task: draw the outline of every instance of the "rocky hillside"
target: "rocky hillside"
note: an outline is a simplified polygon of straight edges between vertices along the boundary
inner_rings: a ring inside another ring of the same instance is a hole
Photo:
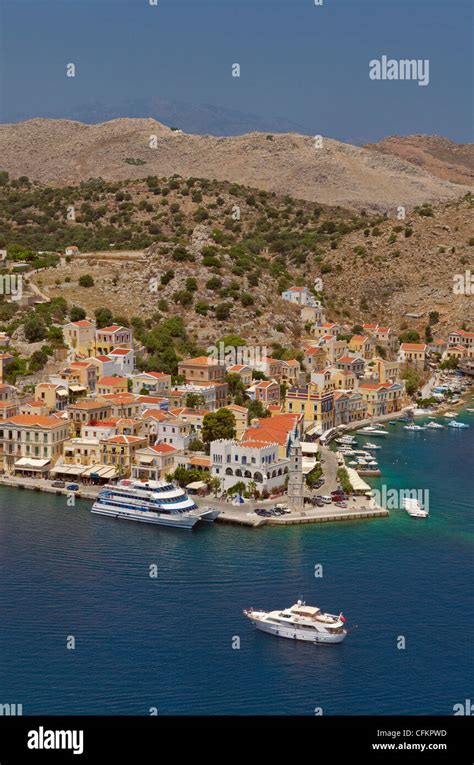
[[[474,144],[457,144],[443,137],[435,135],[415,135],[403,137],[395,136],[387,138],[380,142],[368,145],[364,148],[373,151],[377,151],[410,162],[418,167],[439,178],[452,183],[473,186],[474,182]]]
[[[137,317],[155,324],[168,317],[181,316],[189,332],[202,346],[234,331],[256,342],[295,342],[307,331],[301,322],[300,310],[280,299],[280,292],[292,284],[308,285],[324,302],[328,319],[352,325],[364,320],[386,322],[399,329],[405,323],[423,331],[430,310],[440,312],[439,324],[432,329],[436,336],[462,321],[474,326],[473,295],[453,295],[453,276],[474,268],[474,243],[471,228],[473,202],[471,196],[449,203],[419,206],[402,221],[381,215],[356,214],[233,184],[202,179],[159,178],[113,183],[98,180],[75,187],[45,187],[22,180],[4,181],[0,189],[0,245],[6,245],[14,258],[30,260],[29,247],[39,250],[62,249],[69,244],[79,244],[83,258],[63,259],[59,265],[32,272],[29,278],[49,297],[61,297],[93,314],[97,308],[108,308],[121,320]],[[76,219],[67,221],[67,210],[74,206]],[[419,320],[405,316],[420,313]]]
[[[96,125],[88,125],[73,121],[37,119],[25,122],[0,126],[0,155],[3,168],[13,177],[27,176],[31,179],[54,185],[68,185],[99,176],[108,181],[143,178],[151,175],[193,177],[224,180],[263,190],[319,203],[371,211],[386,211],[393,215],[399,204],[408,209],[427,202],[447,201],[458,198],[469,190],[467,186],[457,185],[433,176],[422,167],[382,151],[373,151],[325,138],[320,148],[313,138],[292,133],[274,134],[255,133],[229,137],[190,135],[173,130],[152,119],[119,119]]]

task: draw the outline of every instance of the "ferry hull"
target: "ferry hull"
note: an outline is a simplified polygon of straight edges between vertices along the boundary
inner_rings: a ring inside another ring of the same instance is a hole
[[[280,637],[314,643],[324,643],[329,644],[342,642],[345,638],[347,634],[346,630],[336,634],[332,635],[325,633],[317,633],[316,635],[314,630],[306,630],[302,627],[297,630],[291,626],[279,625],[271,624],[254,617],[248,615],[248,617],[254,624],[258,630]]]
[[[95,503],[92,507],[91,512],[95,514],[126,520],[170,527],[191,529],[200,520],[205,520],[197,516],[191,516],[187,514],[179,516],[175,516],[171,515],[167,517],[150,511],[145,512],[141,511],[129,511],[121,510],[116,507]]]

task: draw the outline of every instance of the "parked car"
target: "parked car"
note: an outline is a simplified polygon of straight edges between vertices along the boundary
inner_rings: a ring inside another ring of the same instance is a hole
[[[332,500],[332,498],[331,497],[326,495],[327,496],[322,495],[324,496],[321,496],[321,501],[325,504],[331,504]]]
[[[325,504],[321,499],[316,499],[314,504],[319,507],[324,507],[324,503]]]
[[[65,481],[57,480],[55,481],[53,481],[51,485],[55,488],[64,488],[66,485]]]
[[[342,501],[338,501],[336,504],[337,507],[343,508],[347,508],[347,503]]]
[[[313,484],[313,488],[316,489],[320,488],[324,483],[324,479],[319,479]]]
[[[79,489],[79,485],[76,483],[72,483],[67,486],[67,490],[70,491],[78,491]]]

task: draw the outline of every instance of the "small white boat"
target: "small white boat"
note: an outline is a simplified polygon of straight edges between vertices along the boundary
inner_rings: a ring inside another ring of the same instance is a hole
[[[469,428],[469,424],[468,424],[454,420],[453,420],[449,422],[448,423],[448,427],[456,428],[460,429]]]
[[[382,448],[380,445],[374,444],[370,442],[368,442],[364,444],[365,448],[371,451],[373,450],[377,450]]]
[[[246,609],[242,613],[260,630],[281,637],[317,643],[338,643],[344,640],[348,631],[344,627],[346,620],[342,614],[336,615],[324,613],[317,607],[307,606],[304,601],[298,600],[296,604],[286,609],[267,612],[262,610]]]
[[[447,412],[442,415],[447,418],[453,417],[457,417],[458,415],[458,413],[454,412]]]
[[[402,498],[402,507],[410,516],[418,518],[427,518],[429,515],[429,511],[422,507],[417,499],[409,498]]]
[[[371,435],[372,436],[384,436],[388,435],[388,432],[381,428],[373,426],[367,426],[361,429],[361,433],[366,433]]]
[[[472,413],[474,413],[474,408],[466,408],[466,411]]]
[[[443,429],[446,427],[441,424],[436,422],[431,422],[426,425],[426,428],[433,429]]]
[[[408,424],[410,425],[405,425],[404,428],[405,430],[414,431],[421,431],[425,430],[425,426],[421,426],[414,424]]]

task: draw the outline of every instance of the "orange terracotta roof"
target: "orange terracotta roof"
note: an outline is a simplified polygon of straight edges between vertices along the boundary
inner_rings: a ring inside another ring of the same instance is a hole
[[[189,461],[190,466],[191,465],[195,465],[201,467],[210,467],[211,462],[210,457],[205,457],[195,456],[197,457],[192,457]]]
[[[158,379],[160,379],[164,377],[169,377],[171,376],[167,374],[162,372],[150,371],[152,372],[140,372],[138,376],[149,376]]]
[[[136,400],[140,403],[150,403],[148,404],[156,403],[158,404],[168,400],[164,397],[153,396],[147,395],[137,395]]]
[[[97,329],[97,332],[104,333],[114,333],[118,331],[119,330],[124,330],[129,331],[125,328],[119,325],[111,325],[111,326],[100,328]]]
[[[161,421],[168,420],[175,416],[169,412],[165,412],[159,409],[148,409],[143,412],[141,416],[143,420],[144,419],[153,418]]]
[[[150,446],[152,447],[148,447],[157,453],[168,453],[177,451],[178,450],[174,447],[168,444],[164,443],[160,443]]]
[[[119,356],[126,355],[132,352],[132,349],[127,349],[117,348],[110,351],[109,355],[115,355]]]
[[[210,356],[200,356],[192,358],[186,359],[179,362],[180,365],[187,365],[206,366],[210,366],[208,365],[214,366],[218,365],[218,361],[214,357]]]
[[[122,386],[127,384],[127,378],[123,377],[115,376],[104,376],[98,380],[97,385],[114,386],[120,385]]]
[[[419,343],[402,343],[400,347],[401,350],[416,351],[425,351],[427,346],[425,345],[427,344]]]
[[[68,409],[102,409],[106,407],[106,405],[103,401],[97,400],[85,400],[69,405]]]
[[[64,421],[58,418],[54,417],[29,414],[24,414],[11,417],[5,422],[21,426],[21,425],[49,429],[64,426]]]
[[[128,393],[112,393],[108,394],[101,394],[100,398],[108,402],[117,403],[132,403],[138,400],[136,396],[132,394]]]
[[[80,321],[71,322],[72,325],[79,328],[91,328],[95,326],[93,323],[87,320],[78,320]]]
[[[106,439],[107,443],[128,444],[137,444],[135,443],[146,441],[145,437],[136,436],[128,435],[117,435]]]

